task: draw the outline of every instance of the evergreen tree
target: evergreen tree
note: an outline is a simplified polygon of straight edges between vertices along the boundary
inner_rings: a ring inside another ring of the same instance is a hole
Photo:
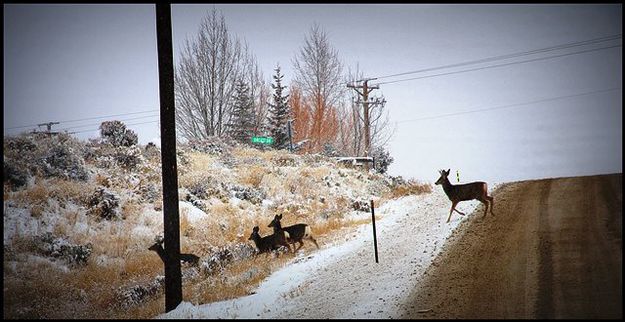
[[[234,102],[231,121],[229,125],[229,133],[232,138],[241,143],[248,144],[251,142],[251,138],[253,134],[254,124],[254,111],[253,98],[251,97],[249,87],[241,78],[236,85],[234,97]]]
[[[275,69],[276,73],[273,77],[275,84],[271,84],[274,91],[273,98],[273,104],[268,102],[269,108],[269,128],[271,135],[274,139],[274,147],[277,149],[283,149],[289,147],[289,142],[287,122],[290,116],[288,104],[288,95],[283,94],[283,90],[287,87],[280,84],[284,75],[280,75],[280,68],[278,65]]]

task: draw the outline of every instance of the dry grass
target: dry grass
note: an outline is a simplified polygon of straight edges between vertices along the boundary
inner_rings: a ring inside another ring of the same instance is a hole
[[[23,190],[20,190],[15,192],[9,193],[9,198],[5,199],[6,200],[10,199],[16,201],[19,206],[38,205],[43,206],[47,205],[48,201],[49,190],[45,180],[37,180],[33,185]]]
[[[139,221],[142,204],[126,198],[122,203],[121,210],[125,217],[123,221],[97,221],[84,214],[84,210],[64,209],[60,213],[65,224],[55,228],[55,232],[71,235],[70,239],[93,243],[93,252],[86,266],[65,273],[51,265],[29,262],[21,253],[15,256],[20,260],[17,272],[9,271],[5,256],[4,316],[11,318],[151,318],[164,312],[164,297],[162,293],[128,309],[119,308],[115,293],[119,287],[126,287],[133,283],[150,281],[163,273],[163,264],[157,254],[146,249],[145,240],[133,237],[131,233]],[[277,167],[284,163],[295,163],[300,156],[286,154],[282,151],[263,152],[253,148],[240,148],[232,151],[234,159],[245,160],[232,174],[211,171],[210,175],[224,182],[237,178],[240,184],[263,190],[274,199],[275,206],[266,208],[243,201],[238,206],[228,202],[212,201],[208,203],[208,218],[193,222],[184,208],[180,214],[181,251],[202,257],[208,254],[212,246],[223,246],[237,242],[253,244],[248,238],[254,226],[259,226],[263,236],[271,234],[273,230],[267,226],[275,214],[284,213],[283,226],[307,222],[320,246],[335,237],[344,235],[346,229],[370,222],[370,218],[360,219],[346,219],[341,216],[351,210],[351,199],[346,196],[335,196],[326,192],[327,187],[323,178],[336,171],[327,166]],[[229,264],[222,272],[186,281],[183,288],[183,300],[201,304],[235,298],[248,294],[274,271],[284,266],[295,255],[287,253],[276,257],[263,255]],[[35,216],[46,210],[48,198],[69,201],[79,201],[92,192],[95,185],[112,185],[105,175],[98,175],[92,183],[78,183],[57,179],[41,180],[29,188],[18,192],[11,192],[5,187],[5,195],[28,204]],[[217,157],[193,151],[188,153],[190,163],[179,179],[181,186],[190,185],[209,178],[208,169],[213,168]],[[431,192],[429,184],[410,183],[396,188],[390,194],[394,198],[405,195]],[[12,241],[14,252],[28,253],[35,251],[32,241],[18,238]],[[91,228],[79,236],[73,229],[81,219]],[[339,179],[348,184],[357,180],[355,175],[347,170],[340,170],[348,174]],[[301,250],[307,253],[316,251],[314,244],[306,242]],[[97,265],[98,256],[106,256],[108,266]],[[162,200],[154,201],[154,208],[162,209]],[[123,192],[128,186],[118,185],[116,190]],[[256,163],[257,159],[267,161],[267,165]]]
[[[239,170],[239,183],[257,188],[259,187],[267,170],[267,168],[256,165],[252,165],[250,166]]]
[[[31,209],[31,216],[35,218],[40,218],[44,210],[44,207],[41,205],[35,204]]]
[[[143,205],[134,200],[131,199],[124,202],[121,207],[121,211],[123,218],[136,218],[139,214],[143,207]]]
[[[413,180],[409,180],[406,184],[397,186],[391,190],[390,197],[393,198],[398,198],[403,196],[412,195],[417,195],[427,193],[431,193],[433,187],[428,183],[422,183]]]

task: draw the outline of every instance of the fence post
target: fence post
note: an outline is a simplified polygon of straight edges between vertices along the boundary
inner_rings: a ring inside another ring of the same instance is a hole
[[[374,248],[375,256],[375,260],[377,264],[378,262],[378,258],[377,241],[376,230],[375,221],[374,202],[373,200],[370,200],[371,206],[372,219],[373,229]]]

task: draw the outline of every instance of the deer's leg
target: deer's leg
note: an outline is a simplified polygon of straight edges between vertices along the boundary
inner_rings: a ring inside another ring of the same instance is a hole
[[[493,211],[494,205],[494,198],[491,196],[487,196],[485,197],[489,200],[490,204],[490,211],[491,215],[494,215]]]
[[[311,236],[309,237],[312,242],[316,245],[317,249],[319,249],[319,247],[315,239]]]
[[[453,210],[457,212],[459,214],[464,216],[466,214],[462,212],[461,212],[455,208],[456,206],[460,201],[459,201],[455,203],[454,202],[453,209]]]
[[[299,245],[296,251],[302,248],[304,244],[302,240],[300,240],[298,241]]]
[[[448,215],[447,223],[449,222],[452,214],[455,209],[455,207],[457,203],[458,202],[452,202],[452,205],[449,216]]]
[[[484,216],[485,217],[488,211],[489,205],[488,201],[487,201],[486,197],[479,197],[481,198],[477,199],[485,205],[485,209]]]

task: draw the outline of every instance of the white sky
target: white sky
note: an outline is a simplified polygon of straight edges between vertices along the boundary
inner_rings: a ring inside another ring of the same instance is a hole
[[[616,40],[490,63],[384,79],[389,81],[613,46],[607,49],[520,64],[382,85],[377,94],[384,94],[392,122],[398,122],[395,135],[387,147],[395,159],[389,170],[391,174],[431,181],[436,180],[440,168],[460,169],[461,181],[483,180],[496,182],[553,177],[622,172],[622,37]],[[622,5],[529,5],[434,5],[412,4],[380,5],[275,5],[215,5],[224,15],[231,32],[246,40],[259,62],[266,79],[270,82],[276,62],[280,64],[287,84],[293,77],[292,60],[314,22],[325,30],[345,65],[355,67],[357,63],[367,76],[382,76],[622,34]],[[52,121],[62,121],[52,129],[68,129],[81,138],[94,137],[101,119],[65,122],[99,116],[158,110],[158,78],[156,48],[155,11],[153,5],[28,5],[4,4],[4,134],[9,135],[34,127],[16,127]],[[194,36],[203,17],[213,5],[172,5],[174,56],[186,38]],[[158,112],[119,116],[127,124],[154,122],[128,126],[138,133],[140,142],[145,143],[158,137]],[[414,119],[537,101],[543,102],[432,119]]]

